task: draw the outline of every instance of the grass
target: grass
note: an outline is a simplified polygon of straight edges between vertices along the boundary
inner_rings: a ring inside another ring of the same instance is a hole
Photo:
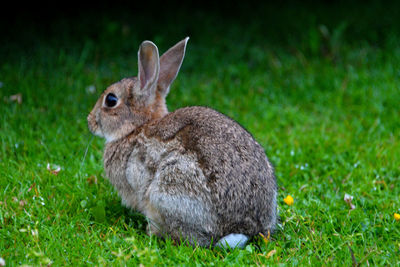
[[[250,6],[233,8],[233,13],[220,15],[217,7],[210,14],[201,9],[190,14],[185,8],[176,10],[176,21],[169,21],[167,15],[154,17],[154,22],[149,24],[147,15],[138,15],[133,18],[124,10],[112,10],[99,16],[84,9],[75,21],[68,15],[50,19],[51,23],[47,24],[25,20],[15,23],[16,31],[2,28],[7,34],[0,50],[0,117],[0,255],[8,266],[23,265],[173,265],[267,265],[274,264],[297,265],[400,265],[400,221],[395,221],[393,215],[400,212],[400,122],[399,118],[400,88],[400,57],[398,8],[385,6],[379,2],[370,2],[367,6],[350,3],[345,7],[333,4],[270,5],[253,10]],[[246,127],[263,146],[275,166],[279,187],[279,208],[281,220],[277,232],[268,240],[256,236],[243,250],[228,251],[174,244],[145,234],[146,220],[140,215],[121,206],[119,197],[104,177],[102,165],[103,140],[92,137],[87,128],[86,117],[100,94],[108,85],[124,77],[136,75],[136,52],[141,40],[154,39],[162,52],[187,35],[191,36],[184,64],[167,100],[170,111],[188,105],[203,105],[212,107],[232,117]],[[351,209],[344,200],[345,193],[352,195],[355,209]],[[294,197],[294,205],[288,206],[282,201],[288,194]],[[49,162],[51,171],[60,166],[58,175],[46,169]],[[21,103],[9,97],[20,93]]]

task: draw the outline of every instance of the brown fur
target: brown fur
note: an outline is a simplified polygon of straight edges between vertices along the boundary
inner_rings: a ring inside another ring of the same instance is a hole
[[[128,78],[112,85],[104,92],[88,117],[89,128],[94,133],[107,139],[104,155],[104,166],[107,176],[118,191],[124,204],[143,213],[151,222],[148,232],[162,236],[167,235],[178,242],[181,238],[205,246],[231,233],[240,233],[251,237],[260,232],[265,234],[275,228],[277,213],[276,201],[277,187],[273,169],[266,156],[263,149],[246,130],[233,120],[214,110],[204,107],[187,107],[168,113],[165,101],[170,85],[175,78],[182,62],[187,38],[170,49],[157,62],[158,54],[150,42],[145,42],[145,49],[139,51],[139,66],[144,66],[138,78]],[[114,93],[118,98],[118,104],[111,108],[104,106],[104,98],[109,93]]]
[[[277,188],[272,166],[268,161],[262,148],[247,131],[234,121],[214,110],[204,107],[191,107],[180,109],[167,115],[161,120],[151,123],[146,130],[146,134],[150,137],[156,137],[165,142],[176,137],[185,149],[184,153],[194,152],[204,174],[207,178],[207,186],[211,189],[212,203],[221,203],[215,207],[218,215],[221,237],[230,233],[242,233],[252,236],[260,232],[265,233],[273,230],[273,224],[265,230],[265,223],[271,220],[267,217],[276,212],[276,206],[266,205],[276,192]]]

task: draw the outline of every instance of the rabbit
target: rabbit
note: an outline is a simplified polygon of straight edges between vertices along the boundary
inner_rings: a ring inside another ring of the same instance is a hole
[[[177,243],[185,241],[192,245],[230,247],[244,247],[250,238],[260,233],[266,235],[273,232],[276,227],[277,215],[277,186],[274,170],[263,149],[255,140],[252,135],[234,120],[210,108],[201,106],[185,107],[172,112],[167,111],[166,97],[180,69],[186,50],[188,37],[172,47],[160,57],[157,46],[152,41],[144,41],[140,46],[138,53],[138,76],[124,79],[109,86],[103,93],[88,116],[88,127],[93,134],[105,138],[106,142],[103,158],[106,176],[119,193],[123,205],[140,212],[148,218],[147,233],[164,238],[168,237]]]

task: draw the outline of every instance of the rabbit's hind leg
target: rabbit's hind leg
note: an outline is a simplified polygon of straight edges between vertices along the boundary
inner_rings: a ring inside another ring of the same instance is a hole
[[[156,192],[153,191],[150,197],[150,200],[152,204],[157,210],[162,220],[155,218],[155,224],[157,227],[150,225],[150,231],[155,230],[159,236],[166,234],[176,241],[186,240],[191,244],[197,244],[203,246],[208,246],[212,241],[212,237],[215,236],[216,228],[216,224],[211,211],[201,200],[186,196]],[[158,230],[161,229],[162,233]]]
[[[196,165],[188,159],[182,159],[182,157],[177,156],[167,159],[162,163],[147,191],[147,197],[150,205],[158,212],[160,220],[160,224],[163,231],[177,241],[181,239],[190,241],[188,243],[204,246],[210,245],[214,236],[220,236],[217,221],[217,217],[210,201],[208,189],[205,185],[205,178],[203,174]]]

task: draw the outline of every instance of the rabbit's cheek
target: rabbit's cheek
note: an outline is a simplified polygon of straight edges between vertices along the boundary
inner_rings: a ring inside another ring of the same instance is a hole
[[[108,114],[105,116],[101,116],[99,123],[102,134],[106,139],[107,144],[108,143],[118,139],[122,138],[130,133],[135,130],[135,125],[132,121],[132,117],[122,111],[120,114],[113,114],[115,115]]]

